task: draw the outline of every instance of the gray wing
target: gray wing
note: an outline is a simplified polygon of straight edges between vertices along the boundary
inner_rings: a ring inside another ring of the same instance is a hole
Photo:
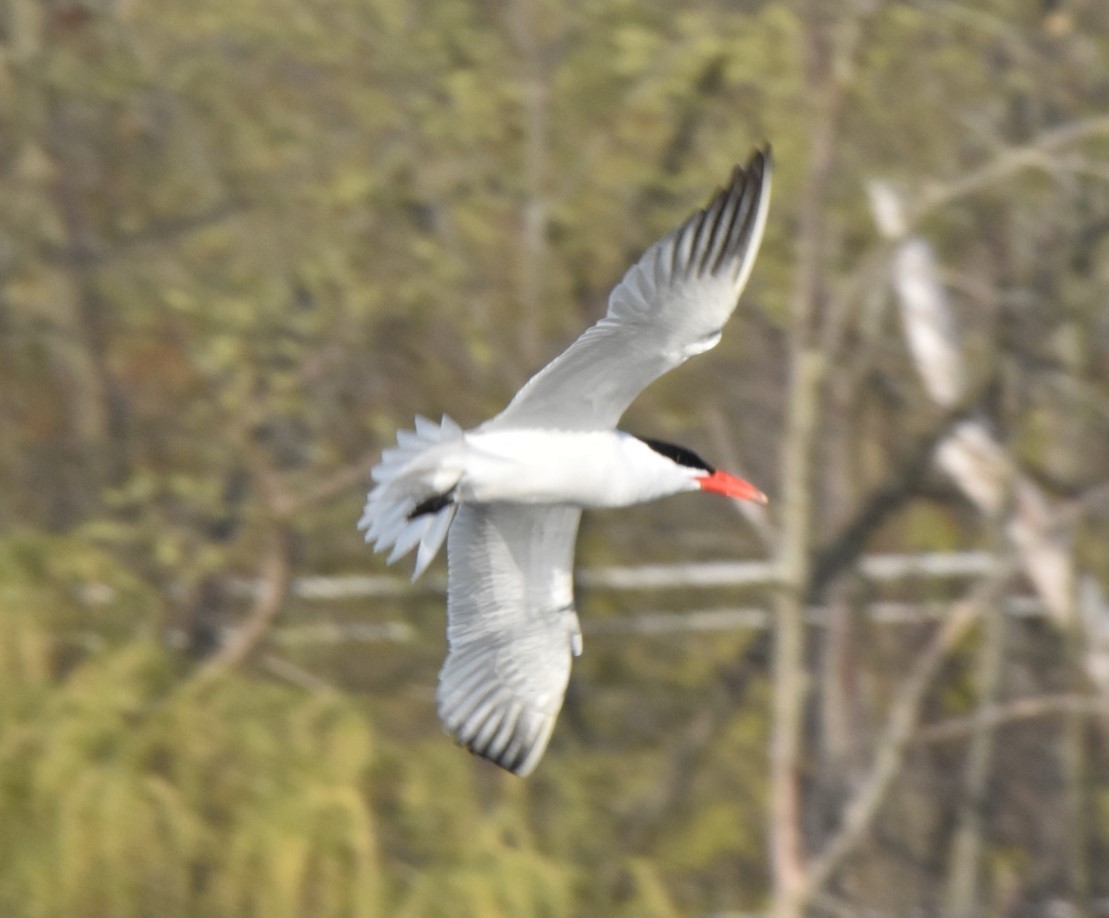
[[[573,606],[572,565],[580,509],[561,505],[462,504],[448,534],[448,655],[439,678],[438,709],[447,732],[470,750],[521,776],[532,772],[544,752],[561,705],[569,677],[572,654],[580,653],[580,631]]]
[[[653,245],[627,273],[611,294],[607,315],[591,327],[563,353],[528,381],[502,413],[487,422],[484,427],[542,427],[550,429],[608,429],[613,427],[630,404],[649,383],[690,357],[716,345],[747,281],[763,236],[770,194],[771,162],[769,148],[754,153],[745,167],[737,167],[727,188],[719,190],[708,205]]]

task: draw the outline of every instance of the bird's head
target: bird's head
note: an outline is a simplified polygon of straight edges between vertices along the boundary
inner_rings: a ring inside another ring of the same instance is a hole
[[[692,484],[689,490],[696,488],[707,492],[720,494],[736,499],[753,501],[765,505],[769,501],[764,493],[746,480],[714,468],[693,451],[681,446],[661,441],[645,438],[638,438],[656,453],[671,461],[689,480]]]

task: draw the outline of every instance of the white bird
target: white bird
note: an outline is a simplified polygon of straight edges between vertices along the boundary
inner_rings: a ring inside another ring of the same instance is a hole
[[[770,195],[770,148],[755,152],[708,205],[650,247],[611,293],[607,314],[526,384],[499,415],[467,431],[444,415],[440,424],[417,416],[414,431],[402,431],[371,473],[374,483],[358,525],[377,552],[392,547],[389,564],[418,546],[414,578],[420,576],[447,537],[449,652],[438,681],[438,712],[448,733],[472,751],[521,776],[532,772],[546,748],[567,687],[572,657],[582,653],[581,634],[573,599],[572,567],[576,534],[582,508],[627,506],[681,492],[701,490],[766,503],[766,497],[750,483],[714,468],[687,449],[613,429],[626,408],[649,383],[692,356],[715,347],[747,281],[763,235]]]

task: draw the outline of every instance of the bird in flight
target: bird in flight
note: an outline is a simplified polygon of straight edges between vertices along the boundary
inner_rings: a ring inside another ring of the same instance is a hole
[[[769,148],[755,151],[708,204],[649,248],[612,291],[606,315],[525,384],[500,415],[466,431],[445,415],[439,424],[417,416],[414,431],[402,430],[371,473],[374,483],[358,526],[377,552],[391,548],[389,564],[416,548],[415,579],[425,570],[446,538],[448,565],[448,654],[438,680],[438,712],[447,732],[469,750],[522,777],[534,770],[548,743],[568,682],[572,657],[581,654],[582,639],[573,596],[572,569],[576,535],[582,508],[627,506],[686,491],[706,491],[765,504],[767,498],[749,482],[714,468],[689,449],[614,429],[627,407],[648,384],[689,358],[715,346],[744,289],[762,239],[769,204],[771,165]]]

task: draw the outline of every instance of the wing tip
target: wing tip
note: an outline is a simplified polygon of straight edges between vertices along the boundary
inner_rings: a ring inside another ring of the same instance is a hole
[[[449,704],[441,700],[439,714],[445,730],[455,742],[472,753],[520,777],[526,777],[533,772],[545,752],[553,731],[555,717],[527,709],[499,692],[495,691],[475,706],[476,710],[470,711],[464,700],[459,704]]]
[[[769,141],[765,141],[753,149],[745,168],[753,174],[764,175],[772,171],[774,165],[773,146]]]
[[[546,749],[552,734],[560,704],[551,711],[527,702],[497,679],[489,670],[490,664],[478,646],[452,650],[440,674],[437,693],[438,713],[445,731],[460,745],[479,756],[520,777],[526,777],[536,768]]]
[[[761,196],[773,170],[774,165],[773,146],[768,140],[761,144],[753,147],[746,161],[733,166],[731,175],[726,185],[717,188],[703,210],[708,211],[717,199],[724,198],[731,194],[742,194],[748,184],[758,187],[758,192]]]
[[[678,240],[686,239],[684,246],[680,241],[673,246],[671,270],[679,269],[679,260],[696,273],[717,274],[726,264],[734,264],[733,278],[736,282],[737,292],[742,290],[760,244],[768,209],[773,157],[771,143],[765,142],[760,146],[754,147],[746,162],[734,166],[727,186],[717,188],[706,206],[693,214],[674,234]]]
[[[738,180],[742,181],[749,177],[765,180],[766,176],[772,171],[774,162],[773,147],[769,141],[765,141],[761,144],[753,147],[745,163],[737,163],[733,170],[732,185]]]

